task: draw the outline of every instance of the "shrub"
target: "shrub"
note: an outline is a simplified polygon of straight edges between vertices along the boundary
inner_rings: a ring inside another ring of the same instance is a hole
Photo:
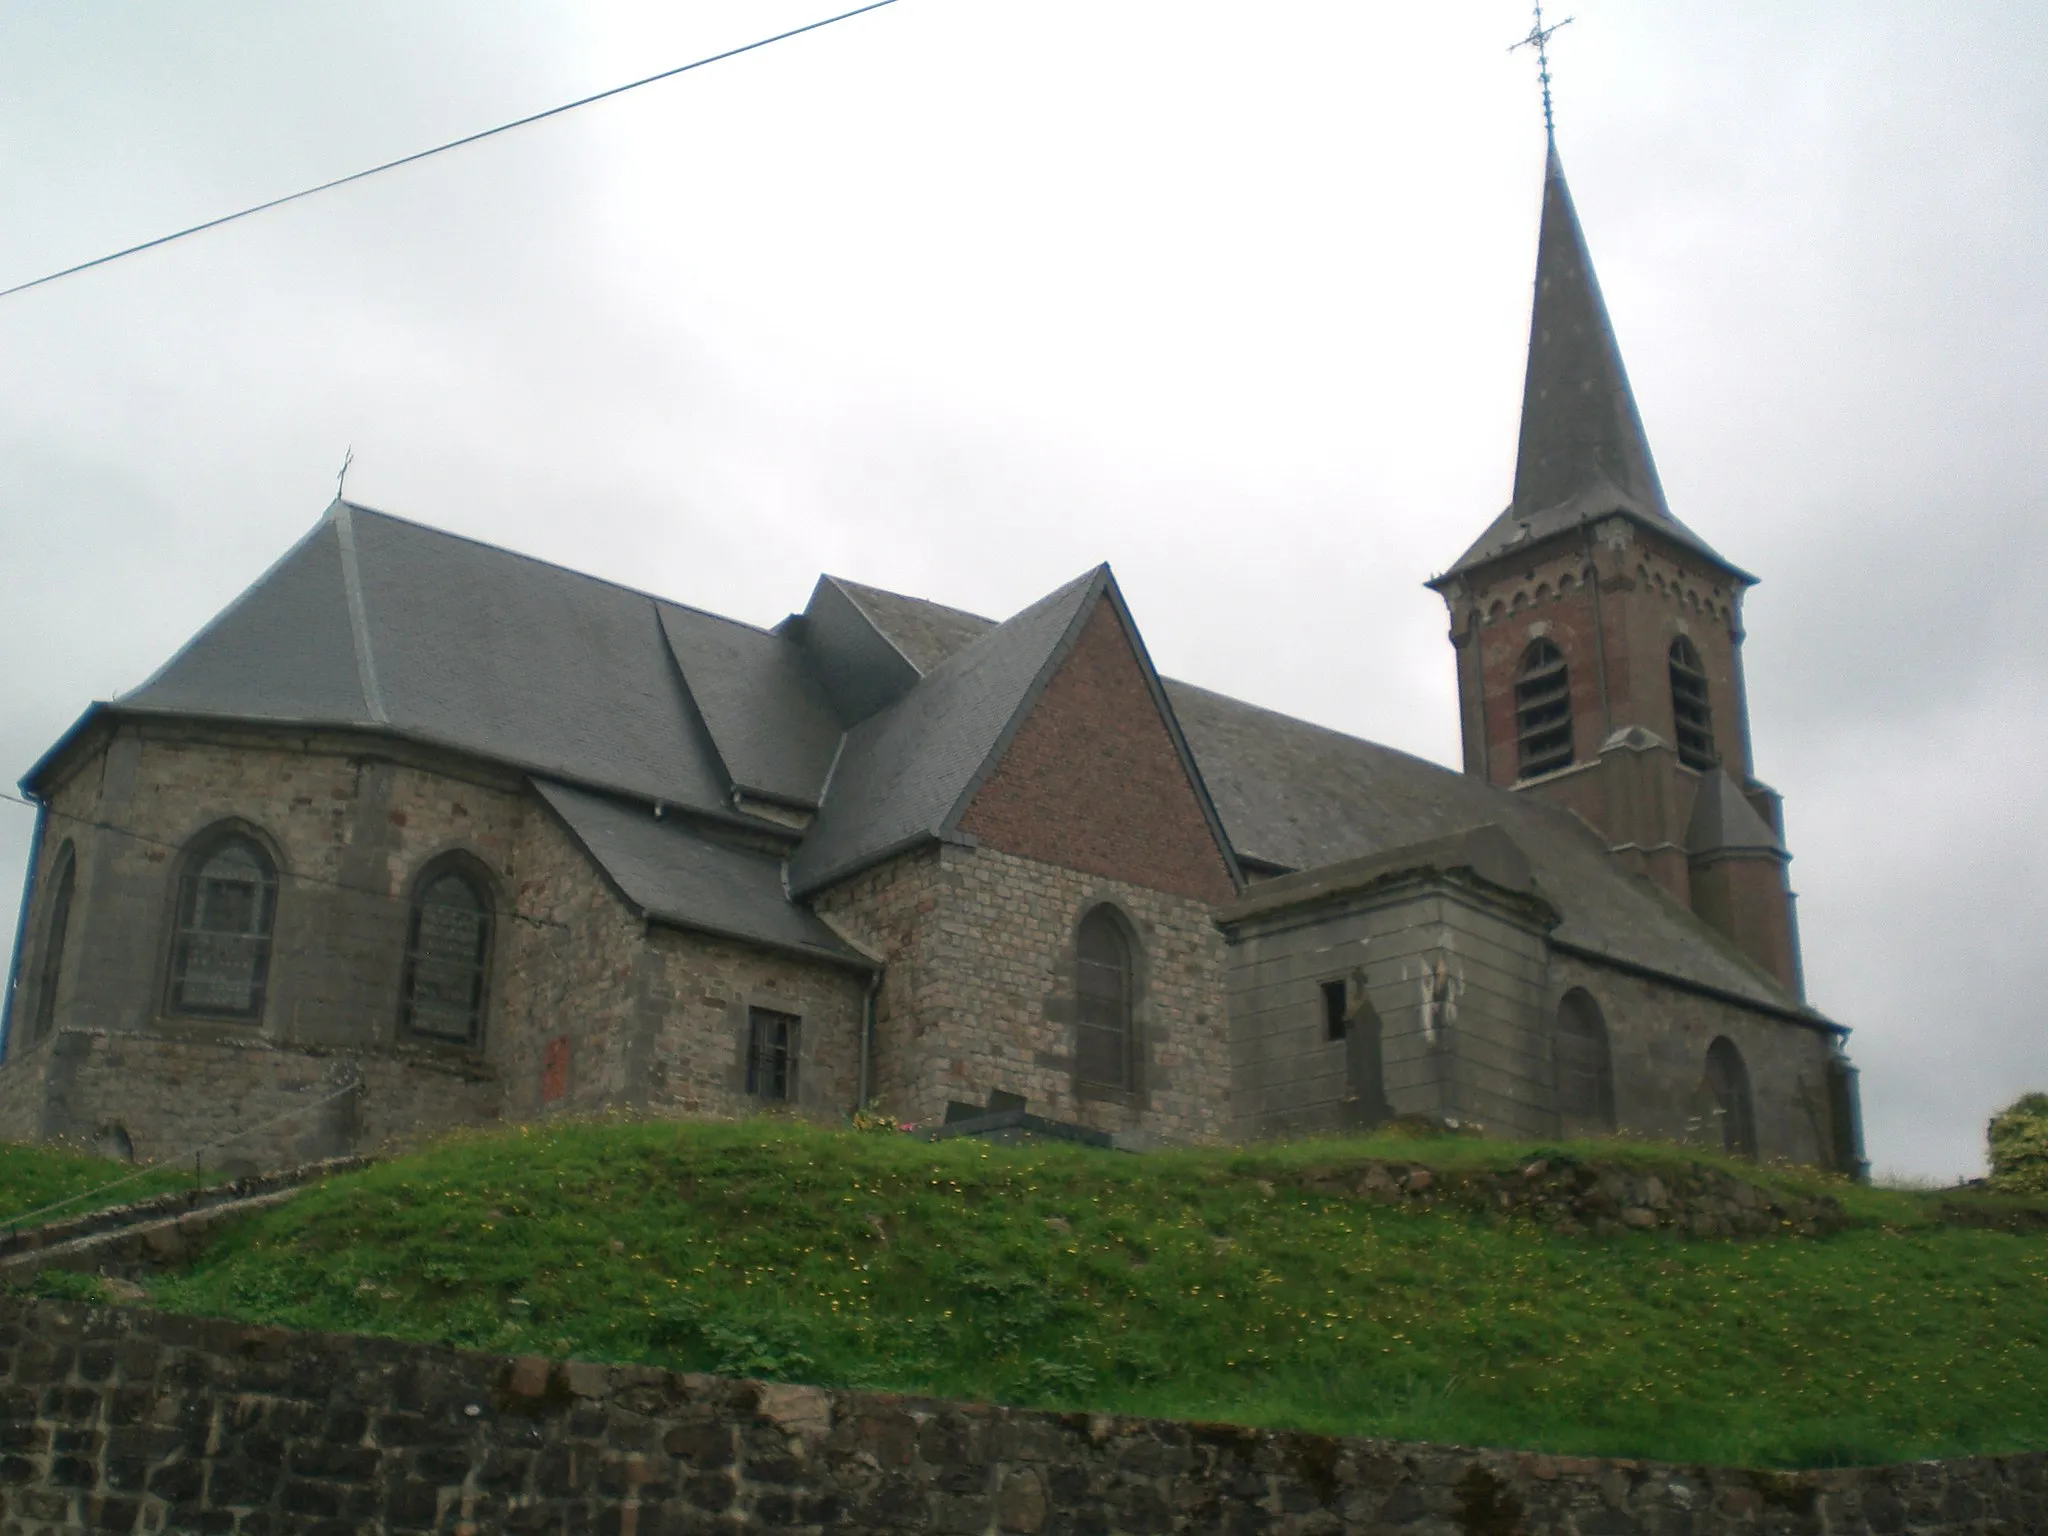
[[[2048,1195],[2048,1094],[2032,1093],[2023,1097],[1990,1119],[1988,1133],[1991,1173],[1987,1187],[2005,1193]]]

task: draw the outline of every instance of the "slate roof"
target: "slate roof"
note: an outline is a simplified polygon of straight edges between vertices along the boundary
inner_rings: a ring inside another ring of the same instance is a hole
[[[662,630],[732,783],[745,791],[815,808],[844,729],[800,647],[785,637],[738,622],[665,602],[656,603]]]
[[[1669,508],[1555,145],[1551,147],[1546,172],[1535,289],[1513,501],[1433,586],[1525,543],[1531,544],[1617,512],[1631,516],[1751,582],[1673,515]]]
[[[547,780],[534,780],[536,790],[634,908],[659,922],[776,947],[812,958],[871,969],[873,964],[842,940],[810,910],[788,900],[783,887],[782,862],[776,855],[731,845],[676,816],[655,819],[651,809]]]
[[[377,728],[531,769],[712,813],[726,811],[728,786],[708,737],[694,719],[653,598],[592,577],[338,501],[312,533],[149,680],[117,702],[125,711]]]
[[[1743,795],[1725,769],[1716,768],[1702,778],[1688,826],[1687,851],[1696,856],[1718,853],[1784,853],[1782,841]]]
[[[1594,833],[1570,813],[1408,754],[1168,678],[1163,685],[1237,856],[1292,871],[1381,855],[1494,823],[1516,841],[1535,867],[1538,892],[1562,914],[1554,937],[1560,942],[1778,1010],[1795,1010],[1819,1018],[1709,926],[1649,882],[1617,867]]]
[[[493,547],[339,502],[301,543],[116,710],[384,729],[523,768],[628,900],[653,918],[842,960],[851,951],[793,900],[899,848],[948,833],[952,820],[1101,594],[1115,595],[1107,567],[1090,572],[1003,623],[826,577],[806,618],[770,631],[728,621]],[[1558,941],[1783,1011],[1800,1005],[1691,913],[1614,864],[1589,829],[1564,812],[1393,750],[1177,682],[1163,687],[1234,852],[1288,870],[1376,855],[1495,822],[1529,854],[1540,892],[1563,915]],[[808,831],[751,823],[790,847],[787,863],[725,843],[700,824],[735,821],[733,787],[820,807]],[[848,634],[872,648],[850,672],[827,665]],[[1754,839],[1738,793],[1716,835]],[[651,815],[662,801],[701,825]],[[842,729],[862,701],[875,711]]]

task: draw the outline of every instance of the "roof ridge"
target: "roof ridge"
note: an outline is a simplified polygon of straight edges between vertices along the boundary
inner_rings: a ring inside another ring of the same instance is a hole
[[[833,582],[852,596],[856,593],[872,593],[925,607],[934,608],[946,613],[992,625],[998,625],[1008,621],[989,618],[985,615],[939,602],[935,600],[855,581],[850,578],[824,573],[824,578]]]
[[[335,527],[342,568],[342,579],[359,684],[370,719],[380,725],[390,724],[390,718],[378,680],[354,535],[351,505],[337,496],[328,513]]]
[[[558,572],[623,594],[721,619],[772,635],[774,630],[699,608],[684,601],[508,547],[473,535],[459,532],[356,503],[337,499],[335,506],[392,524],[508,557],[524,564]]]
[[[327,530],[332,522],[337,501],[326,509],[318,520],[242,589],[239,593],[188,637],[164,662],[133,687],[114,694],[108,702],[117,706],[146,691],[167,677],[191,651],[245,605],[276,576]]]

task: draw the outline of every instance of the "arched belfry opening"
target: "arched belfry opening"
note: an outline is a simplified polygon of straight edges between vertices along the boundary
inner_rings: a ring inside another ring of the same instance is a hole
[[[1717,764],[1707,677],[1700,654],[1689,638],[1681,634],[1672,641],[1668,651],[1668,671],[1673,709],[1675,742],[1680,761],[1686,766],[1703,771]]]
[[[1569,670],[1563,652],[1548,639],[1538,639],[1525,650],[1515,679],[1518,778],[1529,779],[1569,766],[1573,760],[1572,709]]]

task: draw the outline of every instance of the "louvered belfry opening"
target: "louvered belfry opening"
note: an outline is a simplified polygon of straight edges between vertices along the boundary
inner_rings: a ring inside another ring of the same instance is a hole
[[[1568,668],[1561,650],[1549,640],[1537,640],[1526,651],[1515,681],[1515,698],[1518,741],[1518,778],[1528,779],[1569,766],[1573,760],[1572,714]]]
[[[1714,745],[1707,679],[1699,653],[1687,637],[1681,636],[1673,641],[1669,651],[1669,670],[1678,754],[1683,765],[1699,770],[1711,769],[1718,761]]]
[[[1099,1089],[1129,1091],[1133,1085],[1133,1043],[1134,966],[1131,945],[1118,914],[1108,907],[1097,907],[1082,920],[1077,938],[1077,1007],[1076,1076],[1081,1083]]]

